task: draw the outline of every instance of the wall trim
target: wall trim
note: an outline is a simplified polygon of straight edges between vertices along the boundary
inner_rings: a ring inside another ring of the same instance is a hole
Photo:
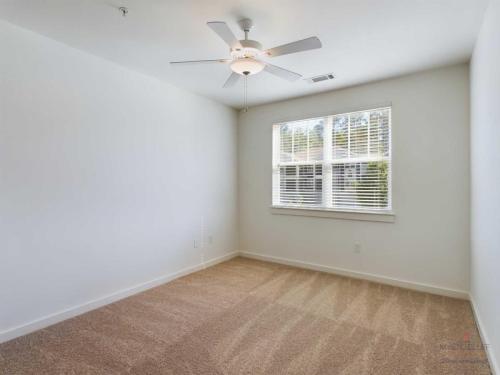
[[[318,264],[283,258],[266,255],[252,252],[242,251],[239,256],[271,262],[307,269],[335,274],[380,283],[418,291],[450,297],[468,300],[470,294],[466,291],[452,289],[426,284],[414,282],[372,274],[334,267],[320,265]]]
[[[478,308],[472,295],[473,294],[469,294],[469,298],[471,305],[473,314],[480,336],[482,342],[485,347],[485,349],[490,367],[490,371],[492,372],[492,375],[500,375],[500,369],[499,362],[496,360],[493,348],[491,346],[490,341],[487,334],[484,326],[480,317]]]
[[[173,280],[201,270],[205,268],[231,259],[238,256],[239,252],[232,252],[227,254],[190,267],[184,268],[179,271],[153,279],[118,291],[99,298],[37,319],[22,325],[14,327],[4,331],[0,331],[0,343],[2,343],[47,327],[112,303],[155,287],[169,282]]]

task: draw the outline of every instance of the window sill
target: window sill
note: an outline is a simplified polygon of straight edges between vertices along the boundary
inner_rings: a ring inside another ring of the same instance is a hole
[[[276,206],[271,206],[270,209],[272,214],[281,215],[306,216],[313,217],[339,219],[381,222],[394,223],[395,221],[395,215],[392,211],[384,212],[362,211],[346,211],[329,209],[319,208],[304,208],[298,207]]]

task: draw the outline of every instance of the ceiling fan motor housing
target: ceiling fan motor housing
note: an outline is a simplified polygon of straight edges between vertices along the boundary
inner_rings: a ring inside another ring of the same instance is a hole
[[[261,72],[264,68],[264,64],[261,62],[254,59],[262,53],[262,46],[259,42],[252,40],[244,39],[246,40],[240,40],[240,46],[231,49],[231,54],[233,61],[230,65],[231,69],[236,73],[243,75],[252,75]]]
[[[239,41],[240,45],[233,48],[231,48],[231,55],[236,58],[241,57],[255,57],[262,53],[262,45],[258,41],[245,39]]]

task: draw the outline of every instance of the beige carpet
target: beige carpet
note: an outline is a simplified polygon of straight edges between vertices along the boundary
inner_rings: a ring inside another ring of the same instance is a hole
[[[347,278],[242,258],[237,258],[51,327],[0,345],[0,374],[173,374],[222,374],[355,374],[490,374],[468,302]]]

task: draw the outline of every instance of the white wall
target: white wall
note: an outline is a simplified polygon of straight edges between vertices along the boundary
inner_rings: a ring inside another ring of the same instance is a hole
[[[237,185],[236,176],[237,116],[234,110],[14,26],[0,21],[0,43],[2,50],[0,61],[0,337],[13,328],[135,285],[200,263],[203,251],[206,261],[237,250]],[[193,239],[200,240],[203,216],[205,248],[193,248]],[[213,244],[207,243],[212,234]]]
[[[471,64],[471,223],[471,297],[474,303],[489,349],[491,361],[496,366],[496,370],[500,375],[500,228],[500,0],[493,0],[490,4],[476,45]]]
[[[337,91],[251,108],[248,113],[239,114],[239,149],[240,250],[272,256],[431,285],[467,293],[469,286],[469,96],[468,65],[463,64]],[[393,205],[396,216],[396,223],[382,223],[271,214],[271,129],[274,122],[375,107],[392,101],[393,129]],[[361,254],[354,254],[354,244],[358,240],[362,246]]]

